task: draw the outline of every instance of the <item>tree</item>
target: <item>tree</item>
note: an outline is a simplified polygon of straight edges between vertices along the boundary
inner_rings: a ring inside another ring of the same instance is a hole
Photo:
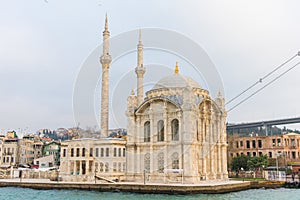
[[[255,170],[261,167],[269,165],[268,164],[268,156],[266,155],[262,155],[264,156],[254,157],[250,157],[247,162],[248,169],[253,170]]]
[[[233,171],[237,171],[242,169],[247,170],[248,170],[248,166],[247,164],[250,157],[245,155],[240,155],[242,156],[233,157],[232,161],[231,162],[231,170]]]

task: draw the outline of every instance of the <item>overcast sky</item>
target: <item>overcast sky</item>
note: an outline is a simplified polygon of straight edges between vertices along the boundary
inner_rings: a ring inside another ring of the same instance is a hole
[[[112,36],[116,36],[125,32],[140,28],[153,27],[176,31],[188,37],[200,45],[206,52],[217,69],[223,81],[226,100],[230,99],[294,55],[300,50],[299,1],[253,0],[249,1],[231,0],[226,1],[176,0],[128,0],[124,1],[114,0],[91,0],[87,1],[79,0],[35,0],[29,1],[15,0],[1,1],[0,14],[0,87],[1,94],[0,103],[0,131],[24,129],[32,131],[42,128],[55,129],[61,127],[72,127],[77,125],[73,118],[72,101],[73,89],[78,74],[84,62],[90,54],[101,43],[105,12],[109,17],[109,28]],[[265,89],[247,101],[228,113],[228,122],[245,122],[274,119],[299,116],[300,108],[299,104],[300,66],[295,68]],[[274,78],[300,60],[298,56],[291,64],[274,74]],[[127,63],[116,62],[111,67],[115,70]],[[119,124],[126,127],[125,110],[121,110],[119,115],[124,115],[124,123]],[[167,62],[174,66],[176,60],[172,61],[168,58]],[[151,52],[145,60],[151,62]],[[186,72],[181,69],[182,73],[187,76],[192,76]],[[116,128],[116,124],[111,123],[110,128]],[[227,109],[231,108],[235,103],[228,105]],[[300,125],[287,126],[293,128]],[[134,57],[132,63],[137,62]],[[99,74],[101,68],[99,63]]]

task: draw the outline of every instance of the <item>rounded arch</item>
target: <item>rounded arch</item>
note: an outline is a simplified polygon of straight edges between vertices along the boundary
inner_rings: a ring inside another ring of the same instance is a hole
[[[150,142],[150,136],[151,138],[150,131],[150,121],[146,121],[144,124],[144,142]]]
[[[150,106],[151,103],[157,101],[161,101],[169,103],[173,105],[182,111],[181,107],[175,102],[167,98],[163,97],[153,97],[155,98],[151,98],[146,100],[136,109],[135,113],[138,114],[143,112],[146,108]]]
[[[199,104],[198,108],[201,113],[202,111],[203,113],[204,109],[210,109],[206,111],[210,111],[211,108],[214,111],[212,112],[218,113],[222,113],[221,109],[219,107],[216,103],[216,102],[211,99],[203,99],[203,101]],[[210,107],[209,108],[205,108],[205,105],[206,106]]]
[[[159,120],[157,123],[157,141],[160,142],[160,141],[164,141],[164,131],[165,133],[164,129],[165,130],[164,126],[164,122],[163,120]]]
[[[171,123],[171,127],[172,141],[179,141],[179,120],[176,118],[172,120]]]

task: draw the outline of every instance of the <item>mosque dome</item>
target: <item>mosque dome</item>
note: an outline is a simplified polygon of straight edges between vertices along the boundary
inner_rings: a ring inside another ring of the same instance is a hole
[[[175,72],[173,75],[167,76],[163,78],[156,83],[152,89],[153,90],[167,88],[184,88],[188,87],[195,88],[201,88],[201,86],[194,80],[188,77],[182,75],[178,73],[178,66],[176,62],[176,64]]]

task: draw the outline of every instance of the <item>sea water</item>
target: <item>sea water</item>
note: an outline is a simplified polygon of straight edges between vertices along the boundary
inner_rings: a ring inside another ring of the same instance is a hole
[[[94,200],[99,199],[116,200],[130,200],[134,199],[151,200],[178,200],[182,199],[189,200],[194,200],[198,199],[207,200],[261,200],[283,200],[287,199],[291,200],[295,199],[296,200],[300,199],[300,189],[255,189],[229,193],[225,194],[204,194],[182,195],[174,195],[152,194],[123,193],[121,192],[100,192],[94,191],[72,190],[40,190],[24,188],[8,187],[0,188],[0,200],[56,200]]]

